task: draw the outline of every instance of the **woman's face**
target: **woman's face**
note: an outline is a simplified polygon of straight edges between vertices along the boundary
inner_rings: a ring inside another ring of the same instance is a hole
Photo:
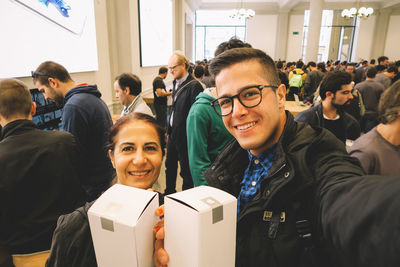
[[[162,162],[162,152],[160,142],[155,128],[150,124],[146,122],[138,120],[134,120],[124,125],[115,137],[115,144],[114,151],[109,150],[109,155],[111,159],[113,166],[116,170],[117,176],[117,183],[138,188],[145,189],[150,188],[157,179],[159,175]]]

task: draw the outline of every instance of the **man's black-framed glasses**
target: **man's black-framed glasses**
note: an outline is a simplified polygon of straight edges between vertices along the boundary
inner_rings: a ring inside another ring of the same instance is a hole
[[[234,98],[238,98],[239,102],[246,108],[252,108],[260,104],[262,100],[262,90],[267,87],[272,88],[276,88],[279,86],[273,85],[254,85],[243,88],[239,92],[239,93],[233,96],[226,96],[215,99],[211,103],[216,113],[221,116],[226,116],[232,113],[233,109],[234,102]]]
[[[41,72],[35,71],[31,71],[31,77],[33,78],[37,78],[35,77],[39,76],[52,77],[49,75]]]

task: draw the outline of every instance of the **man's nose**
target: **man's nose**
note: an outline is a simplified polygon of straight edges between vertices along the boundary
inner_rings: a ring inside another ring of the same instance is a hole
[[[232,103],[233,105],[232,116],[241,116],[247,113],[247,108],[241,104],[238,98],[234,98]]]

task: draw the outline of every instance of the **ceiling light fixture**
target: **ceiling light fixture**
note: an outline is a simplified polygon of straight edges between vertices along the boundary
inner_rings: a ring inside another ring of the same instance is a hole
[[[255,16],[255,11],[252,9],[244,9],[243,6],[243,0],[241,0],[241,2],[240,9],[234,9],[233,8],[232,13],[229,17],[233,19],[238,19],[247,18],[245,19],[251,18]]]
[[[341,14],[342,17],[347,18],[353,18],[356,16],[360,18],[366,18],[373,14],[374,10],[372,7],[365,8],[367,7],[362,7],[358,9],[354,7],[350,9],[344,9]]]

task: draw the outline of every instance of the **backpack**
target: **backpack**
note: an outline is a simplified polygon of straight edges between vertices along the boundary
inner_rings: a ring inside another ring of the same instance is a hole
[[[295,72],[297,71],[293,71],[293,75],[289,82],[289,86],[292,87],[294,87],[301,88],[303,84],[302,75],[303,74],[299,74]]]

